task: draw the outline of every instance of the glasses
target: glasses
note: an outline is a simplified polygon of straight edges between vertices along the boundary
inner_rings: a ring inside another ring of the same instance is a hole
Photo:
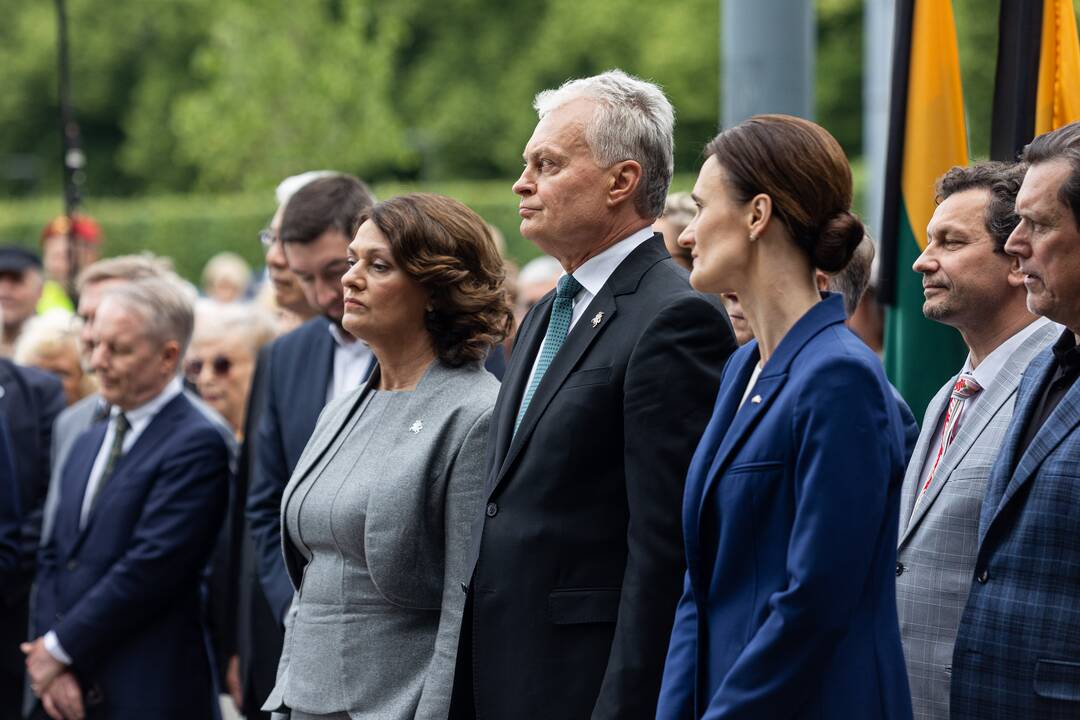
[[[278,238],[276,234],[272,230],[267,228],[260,231],[258,235],[261,245],[264,251],[268,251],[277,242]]]
[[[228,375],[233,364],[232,360],[226,356],[218,355],[209,360],[209,365],[214,375],[218,377],[223,377]],[[195,359],[188,360],[185,366],[185,374],[189,381],[194,382],[197,377],[201,374],[203,368],[206,363],[201,359]]]

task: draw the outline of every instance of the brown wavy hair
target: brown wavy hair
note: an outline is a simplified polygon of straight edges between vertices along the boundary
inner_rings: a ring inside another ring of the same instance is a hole
[[[401,268],[430,294],[431,307],[425,318],[426,328],[431,333],[439,359],[452,367],[482,361],[492,346],[502,341],[511,331],[512,316],[505,283],[504,263],[486,224],[476,213],[457,200],[436,194],[412,193],[379,202],[359,217],[361,223],[370,219],[387,239],[395,260]]]

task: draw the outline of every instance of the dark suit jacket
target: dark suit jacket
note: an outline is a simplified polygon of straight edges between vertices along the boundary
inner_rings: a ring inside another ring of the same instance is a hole
[[[974,577],[960,623],[952,663],[951,717],[959,719],[1016,718],[1035,720],[1080,717],[1080,449],[1080,384],[1073,385],[1021,455],[1019,444],[1053,368],[1051,348],[1033,359],[1020,382],[1011,423],[990,478],[981,511]]]
[[[6,418],[0,414],[0,584],[5,586],[15,581],[20,564],[19,541],[21,510],[21,503],[18,484],[13,461],[13,455]]]
[[[683,515],[688,570],[671,640],[657,718],[685,720],[692,718],[806,718],[911,719],[911,705],[897,619],[894,574],[899,495],[904,468],[903,427],[879,360],[844,324],[844,310],[838,294],[814,306],[792,327],[763,368],[745,404],[738,406],[759,355],[756,341],[738,350],[725,370],[715,410],[689,469]]]
[[[614,272],[567,337],[535,393],[516,435],[512,432],[527,379],[548,323],[554,294],[547,295],[525,318],[495,409],[488,446],[489,466],[485,513],[474,528],[471,590],[458,667],[472,669],[472,677],[459,671],[455,696],[467,682],[479,717],[487,719],[652,718],[674,609],[679,595],[683,568],[679,511],[686,468],[709,413],[724,362],[736,346],[730,325],[717,303],[689,289],[686,272],[673,263],[658,234],[635,249]],[[455,716],[465,710],[456,700]]]
[[[326,399],[326,395],[332,376],[333,342],[324,317],[316,317],[271,343],[263,356],[265,378],[265,395],[255,443],[256,465],[248,490],[246,513],[261,585],[274,615],[282,624],[294,593],[281,555],[280,508],[282,493],[313,431]]]
[[[211,671],[204,635],[201,599],[202,575],[219,532],[227,500],[228,446],[216,428],[182,394],[164,406],[117,464],[112,478],[106,483],[84,527],[80,528],[80,513],[89,473],[106,434],[107,422],[96,423],[76,440],[64,469],[54,530],[40,552],[33,620],[34,636],[54,630],[86,692],[97,688],[103,700],[99,711],[111,720],[152,717],[164,720],[210,716],[213,701]]]
[[[53,423],[57,415],[65,407],[61,382],[49,373],[16,365],[8,359],[0,358],[0,413],[6,420],[11,442],[12,458],[20,506],[18,539],[19,545],[19,567],[15,575],[0,587],[0,718],[10,708],[17,707],[21,701],[25,659],[17,646],[27,638],[28,600],[41,528],[43,507],[48,488],[50,469],[49,457]]]

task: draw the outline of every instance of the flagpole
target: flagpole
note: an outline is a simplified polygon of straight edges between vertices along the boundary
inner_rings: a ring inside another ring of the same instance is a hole
[[[1001,0],[999,19],[999,36],[992,115],[990,157],[995,160],[1012,161],[1034,136],[1043,7],[1042,0]]]

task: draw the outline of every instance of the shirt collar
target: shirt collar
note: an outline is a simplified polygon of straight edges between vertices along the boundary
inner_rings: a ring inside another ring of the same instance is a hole
[[[362,341],[349,334],[335,323],[330,322],[328,325],[328,330],[334,341],[337,349],[347,352],[354,355],[360,355],[368,352],[368,346]]]
[[[652,237],[654,233],[651,226],[647,226],[614,244],[600,253],[586,261],[572,273],[574,277],[592,296],[596,296],[613,273],[626,257],[634,251],[639,245]]]
[[[1027,340],[1034,333],[1052,322],[1045,318],[1038,318],[1003,342],[984,358],[977,368],[972,371],[970,353],[964,365],[963,372],[970,373],[981,387],[986,388],[992,384],[1007,361]]]
[[[1052,351],[1059,366],[1064,373],[1074,372],[1080,368],[1080,348],[1077,347],[1074,333],[1066,327],[1060,337],[1053,346]]]
[[[159,394],[137,408],[127,411],[123,411],[129,423],[132,427],[145,421],[149,421],[154,416],[168,403],[183,391],[183,385],[180,377],[174,377]],[[114,417],[122,412],[120,408],[114,405],[111,410],[111,417]]]

